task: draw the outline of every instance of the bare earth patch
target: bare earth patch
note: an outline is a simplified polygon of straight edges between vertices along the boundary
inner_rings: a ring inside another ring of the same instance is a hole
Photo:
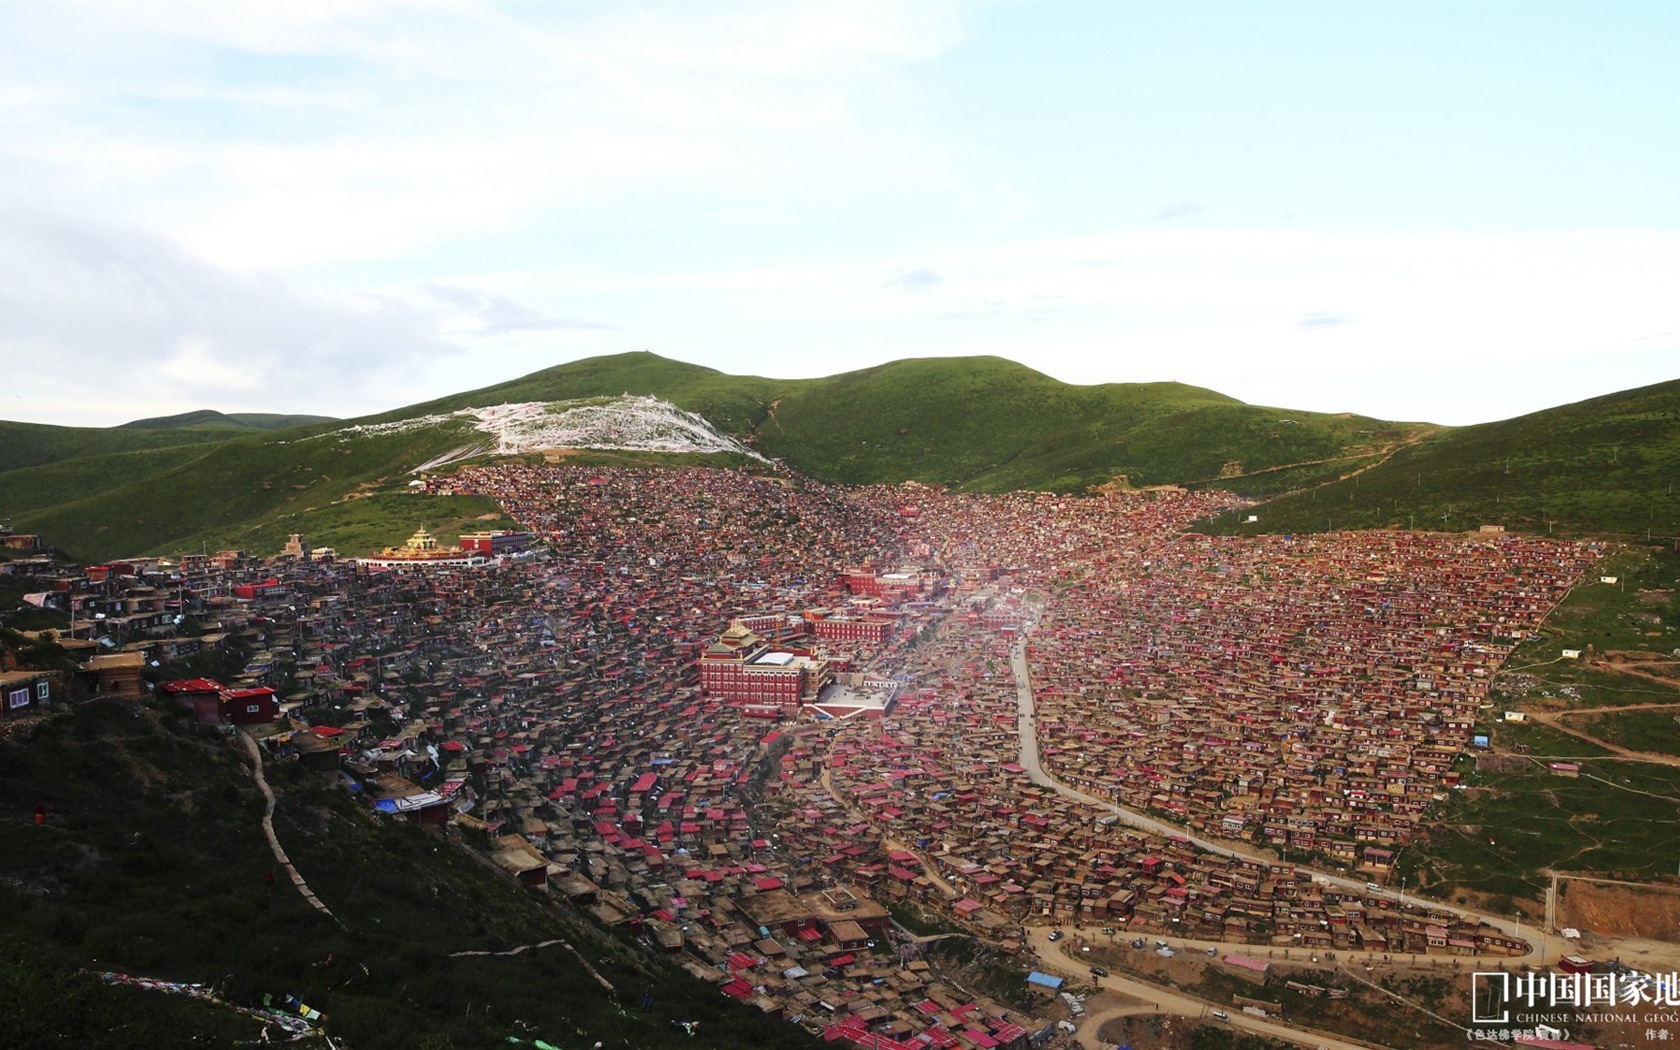
[[[1680,937],[1680,889],[1656,886],[1639,886],[1567,880],[1567,892],[1562,894],[1558,906],[1558,923],[1601,935],[1628,936],[1671,941]]]

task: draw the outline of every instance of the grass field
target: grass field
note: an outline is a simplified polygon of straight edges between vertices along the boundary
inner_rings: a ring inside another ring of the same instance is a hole
[[[1666,710],[1615,711],[1569,719],[1569,725],[1615,745],[1630,749],[1680,757],[1680,694],[1677,694],[1676,707]]]
[[[1511,671],[1501,678],[1493,695],[1495,702],[1508,707],[1523,707],[1541,710],[1585,709],[1640,704],[1673,702],[1680,698],[1674,689],[1660,684],[1598,668],[1583,662],[1561,660],[1551,664]]]
[[[1675,634],[1673,591],[1680,582],[1680,557],[1670,545],[1633,544],[1606,548],[1605,557],[1559,606],[1546,625],[1542,644],[1530,644],[1516,650],[1510,662],[1514,666],[1556,657],[1566,647],[1584,651],[1590,646],[1596,651],[1620,650],[1669,651],[1680,643]],[[1601,582],[1606,577],[1614,578],[1614,583]]]
[[[1680,690],[1615,671],[1595,661],[1606,653],[1644,653],[1656,658],[1669,655],[1680,643],[1680,608],[1673,599],[1680,576],[1680,556],[1667,546],[1632,545],[1606,548],[1605,556],[1557,607],[1536,638],[1516,647],[1489,695],[1496,704],[1540,710],[1559,710],[1680,701]],[[1564,650],[1579,652],[1582,658],[1565,658]],[[1605,576],[1616,578],[1614,584],[1599,582]]]
[[[1607,748],[1562,732],[1550,726],[1531,721],[1523,722],[1500,722],[1479,726],[1476,732],[1489,734],[1495,747],[1502,751],[1517,752],[1524,748],[1529,749],[1524,753],[1539,758],[1563,758],[1567,759],[1605,757],[1614,753]]]
[[[1536,762],[1508,758],[1516,772],[1481,772],[1468,777],[1474,789],[1454,795],[1427,833],[1401,854],[1400,873],[1431,886],[1456,886],[1481,894],[1532,899],[1545,886],[1544,868],[1644,879],[1661,877],[1674,869],[1673,851],[1680,846],[1680,768],[1616,759],[1610,749],[1539,723],[1499,721],[1502,711],[1585,712],[1564,723],[1623,747],[1680,755],[1680,711],[1592,713],[1595,709],[1647,703],[1680,703],[1680,691],[1591,663],[1607,651],[1662,654],[1680,643],[1672,631],[1675,608],[1670,595],[1680,574],[1680,559],[1671,548],[1637,545],[1606,548],[1605,557],[1559,606],[1537,637],[1520,645],[1492,684],[1487,718],[1477,731],[1490,733],[1495,749],[1508,755],[1520,751]],[[1579,760],[1582,775],[1576,780],[1552,775],[1544,768],[1547,759]],[[1581,652],[1579,660],[1563,657],[1565,649]],[[1603,575],[1617,578],[1614,584],[1598,582]]]
[[[1581,776],[1574,779],[1551,774],[1542,762],[1531,762],[1517,773],[1472,775],[1470,789],[1456,794],[1418,842],[1403,852],[1397,871],[1423,892],[1439,895],[1441,886],[1462,888],[1483,894],[1532,899],[1542,894],[1548,881],[1542,870],[1597,873],[1638,880],[1659,879],[1671,873],[1680,854],[1680,769],[1607,759],[1580,760]]]
[[[333,547],[343,558],[373,554],[388,546],[399,546],[422,525],[436,536],[441,546],[454,545],[460,533],[502,528],[517,528],[519,524],[506,517],[497,503],[483,496],[438,496],[387,491],[260,521],[248,528],[231,533],[221,530],[206,536],[204,545],[217,550],[216,540],[263,555],[278,554],[290,532],[301,532],[310,547]],[[194,550],[194,537],[186,536],[179,545],[180,550]]]

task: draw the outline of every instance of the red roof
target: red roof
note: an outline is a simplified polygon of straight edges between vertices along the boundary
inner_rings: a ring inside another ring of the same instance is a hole
[[[748,981],[737,979],[721,987],[722,994],[743,1000],[751,996],[753,987]]]
[[[163,683],[158,688],[167,692],[180,693],[217,692],[224,688],[220,683],[213,680],[200,678],[200,679],[175,680]]]

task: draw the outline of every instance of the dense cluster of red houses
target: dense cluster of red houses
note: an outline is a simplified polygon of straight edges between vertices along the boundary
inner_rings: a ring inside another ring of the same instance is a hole
[[[528,563],[376,573],[332,560],[205,558],[130,591],[193,615],[257,651],[238,682],[178,681],[161,687],[205,720],[282,720],[267,733],[270,749],[355,776],[378,807],[400,817],[470,827],[511,877],[548,888],[671,953],[727,994],[856,1046],[1019,1048],[1038,1025],[941,983],[888,928],[885,904],[913,903],[1014,944],[1024,923],[1090,920],[1262,945],[1503,954],[1523,947],[1489,927],[1318,884],[1290,865],[1207,855],[1183,839],[1145,835],[1031,782],[1021,764],[1012,650],[1027,633],[1046,769],[1094,793],[1183,818],[1200,833],[1269,840],[1359,863],[1403,841],[1465,743],[1466,717],[1514,639],[1531,630],[1596,552],[1570,543],[1398,533],[1232,541],[1184,534],[1191,522],[1238,502],[1226,493],[960,495],[916,485],[853,489],[719,470],[639,470],[563,466],[469,468],[457,482],[498,500],[544,549]],[[886,704],[837,697],[885,692]]]
[[[1029,650],[1041,713],[1040,730],[1048,762],[1065,781],[1140,809],[1154,810],[1212,835],[1266,841],[1347,864],[1368,862],[1379,870],[1410,837],[1423,812],[1459,779],[1453,763],[1464,751],[1493,676],[1514,646],[1529,635],[1598,554],[1590,545],[1514,537],[1367,532],[1299,537],[1184,537],[1146,559],[1117,563],[1071,587],[1050,603]]]

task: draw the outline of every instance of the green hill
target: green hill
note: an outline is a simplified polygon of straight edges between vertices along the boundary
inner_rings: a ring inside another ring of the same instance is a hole
[[[757,431],[757,447],[819,477],[844,482],[888,482],[912,479],[980,492],[1032,488],[1078,491],[1124,476],[1132,486],[1175,483],[1315,459],[1363,455],[1427,428],[1415,425],[1250,406],[1215,392],[1175,383],[1072,386],[1010,361],[983,357],[909,360],[810,382],[802,390],[788,393]]]
[[[1132,484],[1159,484],[1217,476],[1231,463],[1250,470],[1313,459],[1362,455],[1430,428],[1420,425],[1254,407],[1209,390],[1173,383],[1068,385],[1017,363],[996,357],[912,359],[819,379],[793,380],[741,377],[638,352],[569,363],[504,383],[375,416],[368,423],[507,401],[547,401],[629,393],[655,395],[706,417],[713,425],[803,472],[828,481],[862,483],[916,480],[978,491],[1036,488],[1082,489],[1127,473]]]
[[[131,431],[114,428],[83,428],[0,421],[0,472],[4,472],[63,461],[80,457],[149,449],[218,443],[227,440],[233,432],[227,427],[187,426],[164,430]]]
[[[1238,515],[1229,515],[1216,524],[1222,530],[1316,531],[1328,528],[1409,527],[1458,530],[1499,523],[1511,529],[1566,534],[1613,534],[1633,538],[1680,537],[1680,497],[1672,484],[1680,472],[1680,380],[1587,400],[1495,423],[1437,431],[1401,449],[1363,473],[1285,496],[1244,512],[1260,518],[1254,525],[1240,525]]]
[[[404,470],[467,440],[466,425],[443,425],[409,432],[347,436],[326,436],[330,423],[274,435],[258,434],[227,438],[196,456],[175,461],[161,455],[146,471],[127,475],[116,469],[125,463],[110,457],[94,464],[58,463],[51,472],[0,472],[0,507],[9,507],[17,530],[35,532],[78,558],[93,559],[147,552],[172,554],[184,549],[236,547],[284,536],[290,525],[309,531],[296,517],[333,506],[344,498],[406,483]],[[85,470],[110,479],[109,485],[91,489],[77,487]],[[31,510],[25,500],[30,493],[55,501]],[[329,546],[333,538],[310,536],[311,543]]]
[[[242,413],[226,414],[213,410],[201,410],[165,417],[155,417],[131,421],[114,429],[129,429],[169,430],[205,426],[245,430],[278,430],[317,423],[333,421],[332,417],[309,415],[293,415],[269,413]]]
[[[1680,384],[1664,384],[1478,427],[1450,428],[1248,405],[1213,391],[1173,383],[1070,386],[1019,364],[994,357],[916,359],[818,379],[790,380],[736,376],[640,352],[567,363],[500,384],[357,420],[317,423],[271,432],[203,425],[214,413],[142,422],[171,428],[104,430],[0,424],[0,511],[81,559],[227,545],[267,551],[293,529],[352,554],[402,537],[416,519],[461,519],[456,508],[387,503],[385,516],[345,512],[344,500],[403,490],[413,467],[476,440],[464,419],[387,433],[376,426],[494,404],[651,394],[704,417],[716,428],[803,473],[838,483],[918,481],[973,491],[1036,489],[1079,491],[1106,485],[1218,485],[1267,501],[1255,526],[1231,516],[1215,527],[1301,530],[1394,524],[1457,528],[1494,520],[1516,527],[1636,533],[1680,530],[1667,488],[1676,459]],[[601,461],[672,461],[655,454],[600,453]]]
[[[513,380],[352,421],[377,424],[459,409],[513,402],[568,400],[629,394],[657,396],[685,410],[703,415],[719,430],[738,436],[748,436],[767,418],[771,402],[814,381],[734,376],[709,368],[668,359],[643,351],[585,359],[542,370]]]

